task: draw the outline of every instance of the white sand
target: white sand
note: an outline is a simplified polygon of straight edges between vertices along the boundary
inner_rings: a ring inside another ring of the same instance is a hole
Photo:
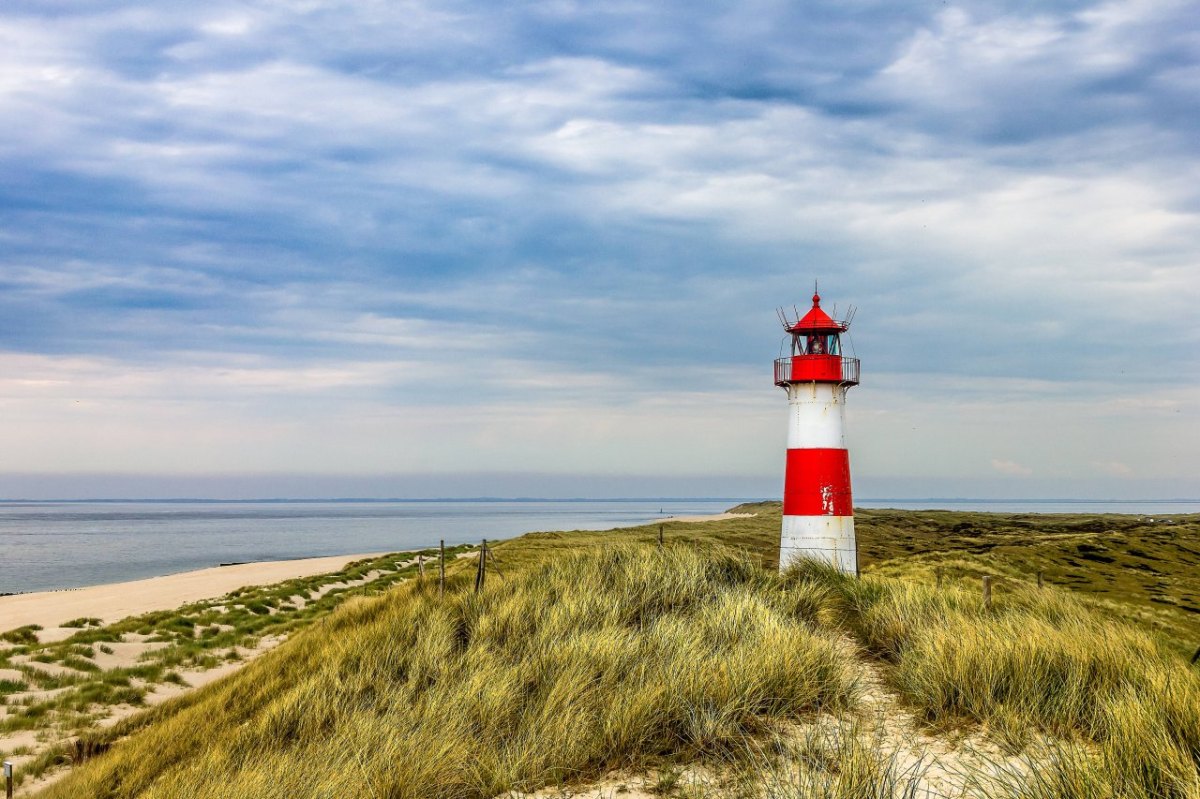
[[[657,521],[685,522],[689,523],[713,521],[717,521],[736,518],[751,517],[757,515],[752,513],[732,513],[727,512],[718,514],[683,516],[671,516],[663,517]]]
[[[67,636],[78,630],[58,629],[63,622],[82,617],[99,618],[105,625],[130,616],[157,610],[170,610],[191,602],[220,597],[240,587],[272,584],[295,578],[308,577],[340,570],[351,562],[388,553],[369,553],[284,561],[259,562],[212,568],[134,581],[102,585],[72,590],[41,592],[0,597],[0,631],[37,623],[47,630],[38,637],[44,642]]]

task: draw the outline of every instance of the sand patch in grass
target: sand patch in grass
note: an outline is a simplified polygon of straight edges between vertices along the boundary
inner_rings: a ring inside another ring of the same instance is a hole
[[[128,668],[138,665],[145,654],[165,648],[170,645],[165,642],[148,642],[144,640],[136,641],[109,642],[101,646],[112,651],[108,652],[98,647],[91,659],[100,669],[107,670],[119,668]]]

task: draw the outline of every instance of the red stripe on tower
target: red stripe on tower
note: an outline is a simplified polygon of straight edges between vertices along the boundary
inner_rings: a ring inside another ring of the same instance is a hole
[[[827,562],[849,573],[858,574],[849,460],[844,440],[844,414],[846,391],[858,383],[859,361],[842,355],[840,334],[849,328],[849,321],[835,321],[820,308],[820,297],[814,293],[813,306],[805,316],[792,322],[783,316],[786,331],[791,335],[792,354],[775,362],[775,383],[788,392],[789,420],[780,557],[780,570],[803,558]]]
[[[814,516],[853,516],[848,452],[844,449],[815,449],[789,449],[787,453],[783,507],[783,515]]]

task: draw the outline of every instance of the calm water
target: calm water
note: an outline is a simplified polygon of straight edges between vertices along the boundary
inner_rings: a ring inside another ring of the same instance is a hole
[[[739,500],[608,501],[312,502],[99,502],[0,502],[0,593],[26,592],[117,582],[214,566],[224,562],[245,562],[433,547],[443,538],[448,545],[509,537],[532,531],[584,529],[597,530],[646,522],[662,516],[721,513]]]

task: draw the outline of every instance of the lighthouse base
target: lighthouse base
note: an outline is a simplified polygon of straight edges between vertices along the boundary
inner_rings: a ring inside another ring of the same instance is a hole
[[[804,559],[814,560],[832,565],[846,574],[858,575],[857,556],[853,516],[801,516],[785,515],[783,519],[779,565],[780,572],[795,562]]]

